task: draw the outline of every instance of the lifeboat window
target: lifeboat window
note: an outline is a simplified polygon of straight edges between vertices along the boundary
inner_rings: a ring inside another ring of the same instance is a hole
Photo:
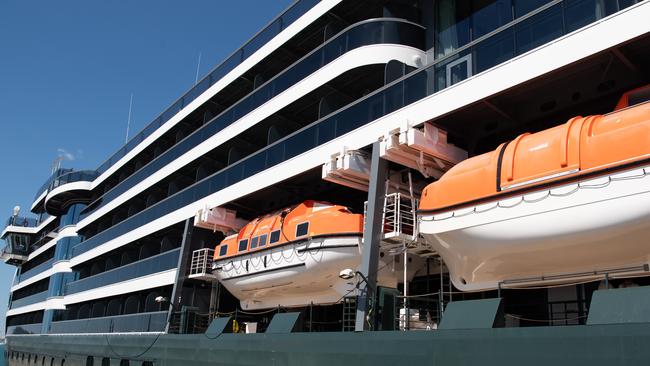
[[[255,237],[251,239],[251,243],[250,248],[253,249],[257,248],[259,240],[259,237]]]
[[[272,244],[278,242],[280,239],[280,230],[277,230],[270,233],[270,242],[268,243]]]
[[[228,245],[221,245],[219,252],[219,256],[225,256],[227,252],[227,249]]]
[[[303,222],[305,223],[298,224],[296,227],[296,237],[299,237],[304,236],[308,234],[309,222]]]
[[[245,251],[247,249],[248,245],[248,239],[244,239],[239,241],[239,251]]]
[[[264,234],[259,237],[259,247],[262,247],[266,245],[268,235],[266,234]]]

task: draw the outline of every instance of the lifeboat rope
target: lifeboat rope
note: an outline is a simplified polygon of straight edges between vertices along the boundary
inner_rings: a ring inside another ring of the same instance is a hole
[[[531,199],[526,199],[526,195],[520,196],[518,201],[510,205],[503,204],[502,201],[497,201],[496,205],[482,210],[478,209],[478,206],[474,206],[472,210],[462,213],[453,212],[451,216],[436,219],[435,214],[431,219],[427,219],[421,216],[420,220],[427,222],[440,221],[448,220],[454,218],[458,218],[470,215],[484,213],[499,208],[513,208],[523,203],[537,203],[551,197],[567,197],[577,192],[582,189],[599,189],[607,187],[614,182],[641,179],[650,175],[650,168],[643,169],[643,174],[639,174],[631,176],[621,177],[616,178],[608,175],[606,182],[598,184],[591,184],[577,183],[575,188],[568,192],[564,193],[553,193],[557,188],[547,190],[545,195],[539,198]],[[541,192],[532,192],[530,195]]]
[[[308,251],[301,254],[298,250],[298,246],[303,245],[303,242],[294,244],[289,254],[285,255],[285,250],[279,250],[274,253],[273,251],[263,256],[256,257],[252,256],[246,259],[243,257],[238,261],[240,265],[236,265],[236,261],[232,260],[224,264],[223,269],[224,272],[228,272],[234,270],[237,275],[242,272],[245,266],[244,261],[248,260],[253,269],[259,269],[263,263],[263,257],[268,255],[272,263],[278,265],[284,263],[289,262],[296,257],[302,260],[303,259],[308,256],[317,256],[323,248],[327,248],[324,246],[315,246]],[[279,255],[275,256],[273,255],[279,252]],[[272,249],[266,249],[271,251]],[[263,254],[263,251],[259,252]]]

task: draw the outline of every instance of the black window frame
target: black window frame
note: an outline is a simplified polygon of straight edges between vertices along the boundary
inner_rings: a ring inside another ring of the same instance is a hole
[[[273,244],[279,242],[280,240],[281,230],[279,229],[270,232],[269,240],[269,244]],[[277,233],[277,239],[276,237],[274,241],[274,237]]]
[[[251,237],[250,244],[249,248],[252,249],[256,249],[258,246],[259,240],[259,236],[256,236],[252,238]]]
[[[295,237],[297,238],[301,237],[308,236],[309,232],[309,221],[305,221],[296,225],[295,233]],[[304,231],[306,233],[299,235],[299,230],[301,227],[305,227]]]
[[[238,252],[242,252],[247,250],[248,248],[248,244],[249,240],[247,239],[242,239],[238,241]],[[242,248],[242,244],[246,245]]]

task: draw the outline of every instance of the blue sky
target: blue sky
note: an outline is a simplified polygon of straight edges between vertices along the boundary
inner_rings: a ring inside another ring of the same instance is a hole
[[[62,166],[78,169],[95,169],[124,143],[130,94],[134,95],[131,130],[132,134],[140,130],[194,83],[199,53],[202,57],[199,75],[203,75],[247,40],[290,4],[291,0],[243,0],[233,1],[213,0],[169,1],[165,0],[111,1],[66,0],[61,1],[2,0],[0,4],[0,111],[1,141],[0,218],[3,224],[17,203],[27,213],[36,191],[49,175],[52,162],[59,154],[67,157]],[[0,325],[3,333],[8,294],[15,268],[0,263]]]

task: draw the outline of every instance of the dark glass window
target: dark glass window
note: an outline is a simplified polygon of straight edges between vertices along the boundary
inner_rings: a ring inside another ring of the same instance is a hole
[[[257,248],[259,240],[259,237],[255,237],[251,239],[251,243],[250,248],[253,249]]]
[[[247,249],[248,245],[248,239],[244,239],[239,241],[239,246],[238,250],[241,251],[243,251]]]
[[[268,235],[266,234],[259,236],[259,247],[262,247],[266,245]]]
[[[551,1],[552,0],[514,0],[514,4],[515,14],[517,18],[530,12],[542,6]]]
[[[478,44],[475,49],[476,60],[475,61],[476,72],[479,73],[504,62],[514,57],[515,56],[514,45],[514,35],[512,29],[509,29],[492,36]]]
[[[517,46],[517,53],[522,54],[561,36],[563,32],[563,22],[560,4],[559,4],[517,24],[515,29]]]
[[[226,245],[221,245],[219,252],[219,255],[222,256],[226,255],[227,251],[227,247],[229,246]]]
[[[575,30],[604,17],[606,9],[604,8],[601,0],[565,0],[565,14],[567,31],[570,32]]]
[[[270,239],[269,243],[272,244],[278,242],[280,239],[280,230],[277,230],[270,233]]]
[[[298,224],[296,227],[296,237],[299,237],[307,235],[308,233],[309,222],[305,222],[305,223]]]
[[[474,11],[472,16],[473,30],[472,38],[476,39],[504,25],[513,20],[511,0],[474,0]]]

